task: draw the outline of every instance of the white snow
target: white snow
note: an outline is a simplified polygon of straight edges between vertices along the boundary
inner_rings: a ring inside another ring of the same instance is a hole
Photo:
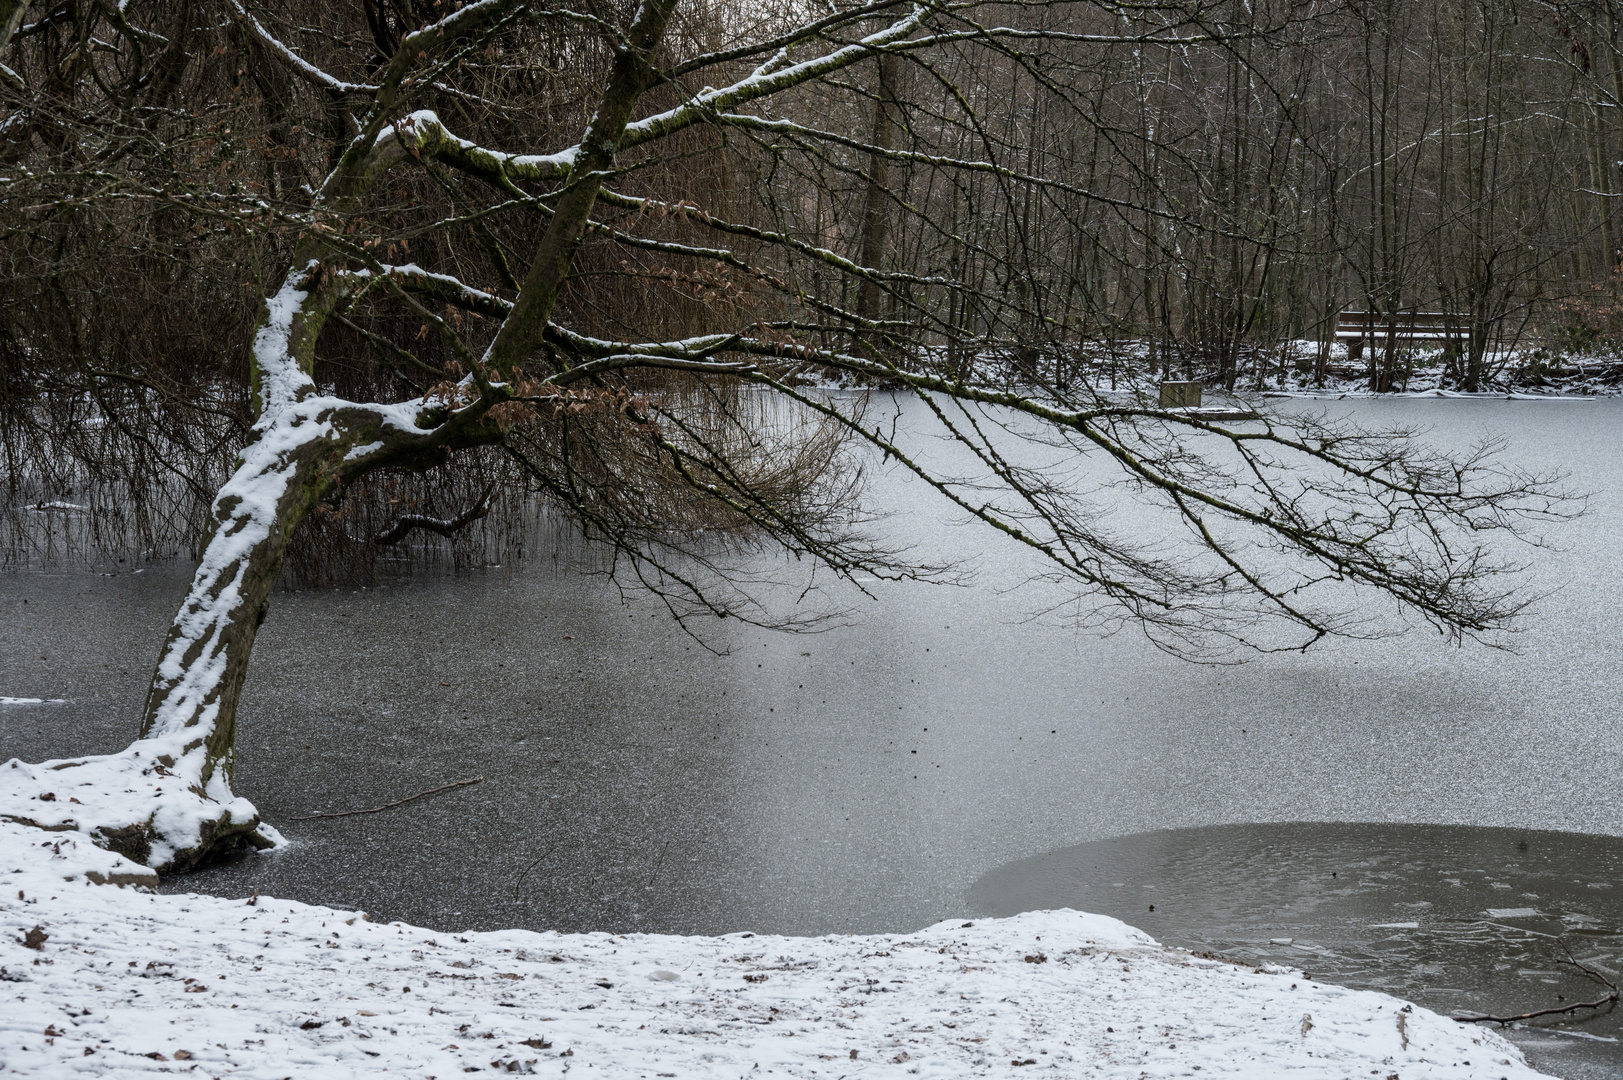
[[[421,143],[430,135],[436,135],[465,153],[478,153],[486,155],[495,163],[506,167],[514,175],[527,180],[542,180],[565,176],[578,157],[579,147],[573,146],[551,154],[514,154],[482,147],[451,132],[432,109],[419,109],[380,131],[373,144],[375,149],[384,148],[404,137],[413,145]]]
[[[29,763],[14,759],[0,766],[0,848],[5,846],[8,829],[35,827],[40,837],[66,846],[52,853],[53,859],[70,858],[72,868],[58,871],[51,861],[51,873],[62,880],[81,880],[94,873],[99,881],[156,881],[152,867],[165,868],[177,851],[196,845],[206,823],[250,823],[258,819],[250,801],[233,796],[220,770],[201,783],[194,765],[201,751],[191,744],[195,729],[185,728],[138,741],[117,754]],[[151,848],[146,867],[96,845],[106,832],[146,823],[152,825]],[[273,843],[279,838],[267,825],[258,828]],[[41,858],[33,844],[24,849]]]
[[[1526,1078],[1538,1076],[1503,1038],[1380,994],[1310,982],[1296,971],[1238,966],[1159,946],[1143,932],[1103,916],[1056,910],[997,920],[949,920],[910,934],[797,938],[735,934],[719,937],[502,932],[457,934],[369,921],[359,913],[258,896],[257,902],[86,884],[83,873],[105,857],[76,834],[54,834],[0,822],[0,1075],[128,1075],[179,1071],[217,1077],[369,1077],[391,1072],[444,1080],[467,1072],[612,1077],[954,1077],[1004,1075],[1020,1064],[1071,1077],[1277,1077]],[[47,937],[36,951],[23,942],[36,926]]]
[[[276,294],[266,300],[267,311],[265,324],[256,332],[253,349],[261,382],[259,390],[263,404],[262,416],[273,416],[315,390],[313,382],[290,355],[288,349],[294,321],[310,293],[299,287],[308,275],[319,268],[314,261],[305,266],[292,268]]]
[[[348,83],[340,80],[305,60],[274,36],[237,0],[232,0],[232,6],[238,19],[246,23],[260,40],[287,63],[298,69],[308,79],[328,89],[341,93],[356,93],[375,92],[380,88],[374,85]]]
[[[0,793],[0,806],[18,803],[20,815],[31,820],[56,781],[51,772],[78,767],[86,802],[96,805],[59,824],[90,836],[138,825],[153,834],[150,866],[164,868],[180,853],[200,844],[209,825],[259,824],[253,806],[229,791],[229,763],[209,760],[208,742],[218,718],[231,641],[227,634],[237,620],[253,617],[245,590],[255,553],[277,527],[279,508],[299,467],[299,451],[323,440],[343,440],[370,430],[369,417],[381,427],[422,434],[416,423],[429,403],[424,399],[394,404],[355,403],[321,393],[293,354],[292,341],[309,295],[306,284],[321,267],[314,261],[290,271],[277,293],[266,301],[267,314],[253,344],[262,411],[232,473],[214,499],[215,526],[156,668],[150,737],[115,755],[35,766],[10,762],[12,794]],[[386,449],[386,441],[374,440],[347,448],[342,461],[356,461]],[[260,838],[275,839],[261,827]]]

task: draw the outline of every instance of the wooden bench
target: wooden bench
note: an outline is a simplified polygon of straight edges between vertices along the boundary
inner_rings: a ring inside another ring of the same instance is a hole
[[[1343,311],[1338,314],[1335,340],[1347,345],[1348,361],[1359,361],[1366,342],[1373,341],[1378,346],[1390,339],[1399,346],[1424,343],[1453,342],[1463,337],[1468,318],[1463,315],[1446,312],[1397,312],[1384,315],[1363,311]]]

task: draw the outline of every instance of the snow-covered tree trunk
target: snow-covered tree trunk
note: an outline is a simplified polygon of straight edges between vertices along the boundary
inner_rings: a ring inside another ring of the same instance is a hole
[[[270,591],[281,568],[290,536],[312,507],[349,480],[400,454],[402,443],[420,443],[423,433],[415,425],[421,408],[362,405],[318,394],[308,372],[308,357],[326,304],[320,301],[321,265],[314,262],[292,273],[270,302],[253,348],[260,417],[234,471],[214,500],[212,529],[188,593],[168,633],[145,701],[138,742],[129,752],[184,781],[190,791],[220,806],[219,817],[186,822],[177,833],[154,818],[144,836],[138,827],[121,840],[124,853],[164,869],[184,869],[188,863],[242,843],[268,844],[256,814],[231,794],[236,710],[255,638],[268,608]],[[154,864],[154,842],[173,850]]]
[[[169,631],[145,701],[138,741],[118,755],[8,767],[29,770],[29,782],[8,776],[12,795],[0,795],[0,819],[53,830],[86,832],[120,862],[97,871],[103,880],[139,879],[137,863],[162,873],[181,871],[247,846],[273,847],[277,835],[231,787],[237,707],[253,645],[292,534],[311,508],[362,475],[383,467],[426,469],[441,463],[449,450],[492,442],[502,436],[488,412],[516,395],[508,379],[537,347],[637,100],[654,81],[648,58],[657,47],[676,0],[652,0],[639,8],[590,125],[575,149],[544,161],[562,176],[563,192],[523,287],[485,354],[451,394],[391,404],[356,402],[321,394],[312,377],[316,342],[327,319],[342,300],[388,277],[390,285],[476,299],[461,283],[409,267],[343,268],[355,255],[321,219],[348,211],[389,167],[428,148],[480,157],[478,164],[504,169],[507,163],[454,139],[430,112],[385,124],[390,85],[378,91],[372,118],[318,194],[311,228],[279,290],[265,302],[251,355],[255,424],[231,476],[213,500],[211,530],[187,595]],[[445,39],[456,22],[491,21],[512,5],[501,0],[482,0],[403,42],[402,56]],[[391,65],[398,81],[410,65]]]
[[[247,845],[270,847],[277,840],[250,803],[233,795],[231,784],[236,709],[252,647],[293,530],[317,502],[355,477],[384,464],[418,464],[425,454],[433,460],[432,433],[417,426],[431,404],[421,401],[395,406],[359,404],[319,394],[309,374],[310,349],[333,296],[343,295],[344,284],[313,262],[292,272],[269,302],[253,347],[259,418],[230,478],[215,497],[212,529],[187,596],[168,633],[146,701],[138,741],[119,754],[29,766],[34,783],[10,781],[11,794],[0,799],[0,816],[49,829],[88,832],[96,842],[125,858],[163,872],[179,871]],[[127,867],[102,876],[131,875]]]

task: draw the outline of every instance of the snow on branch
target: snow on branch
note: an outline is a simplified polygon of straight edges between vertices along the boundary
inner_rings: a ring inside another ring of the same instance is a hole
[[[443,519],[425,515],[409,514],[400,516],[389,528],[378,533],[372,539],[372,543],[386,546],[395,545],[416,529],[433,532],[441,536],[450,537],[488,514],[490,497],[493,489],[488,488],[473,505],[455,518]]]
[[[304,371],[296,356],[295,338],[305,302],[310,298],[309,278],[319,271],[319,263],[313,262],[290,271],[277,293],[266,300],[265,320],[256,333],[253,344],[255,392],[261,415],[273,415],[314,390],[314,384],[309,374]]]
[[[379,264],[376,271],[368,269],[341,272],[337,275],[361,283],[382,278],[412,291],[428,294],[447,303],[483,314],[500,317],[512,309],[512,303],[499,296],[468,285],[452,275],[428,271],[414,263],[408,264]]]
[[[433,110],[423,108],[382,129],[374,140],[370,168],[375,172],[382,172],[406,156],[419,158],[425,155],[513,193],[524,194],[515,187],[515,181],[545,181],[565,177],[577,158],[578,147],[570,147],[552,154],[514,154],[482,147],[451,132]]]
[[[662,113],[628,124],[619,142],[620,148],[627,148],[657,139],[708,117],[715,112],[732,109],[749,102],[772,95],[850,66],[902,42],[921,25],[927,10],[919,5],[910,15],[854,43],[819,57],[776,70],[759,69],[748,77],[722,89],[706,88],[681,105]]]
[[[300,77],[315,86],[342,93],[362,92],[367,93],[375,92],[380,88],[376,85],[345,82],[326,72],[302,58],[268,31],[253,14],[249,12],[240,0],[230,0],[231,7],[238,21],[246,26],[256,39]]]

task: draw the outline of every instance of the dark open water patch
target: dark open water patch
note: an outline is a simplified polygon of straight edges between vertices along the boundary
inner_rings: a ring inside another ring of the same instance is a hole
[[[1029,910],[1068,907],[1115,916],[1172,944],[1252,962],[1290,965],[1330,983],[1388,992],[1446,1014],[1471,1012],[1506,1015],[1600,997],[1606,989],[1565,964],[1566,952],[1618,982],[1623,971],[1623,838],[1558,832],[1440,825],[1289,823],[1167,830],[1078,845],[1012,863],[986,874],[969,890],[970,903],[983,915],[1006,916]],[[1584,1011],[1579,1018],[1523,1024],[1506,1031],[1538,1068],[1572,1079],[1623,1077],[1623,1010]]]

